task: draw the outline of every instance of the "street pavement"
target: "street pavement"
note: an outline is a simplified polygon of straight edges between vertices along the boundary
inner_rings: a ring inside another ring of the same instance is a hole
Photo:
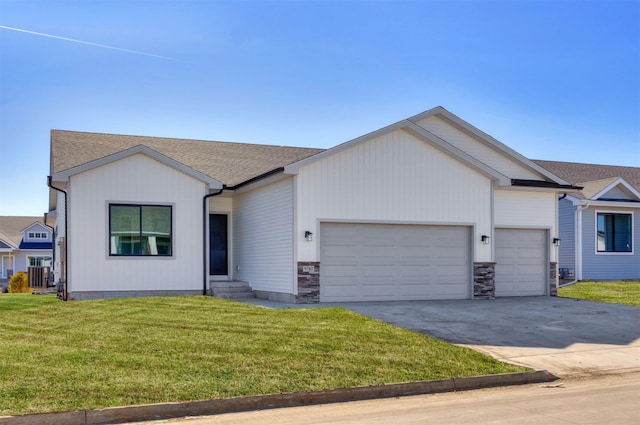
[[[503,387],[468,391],[309,406],[245,412],[137,423],[137,425],[297,425],[330,425],[411,424],[484,425],[541,424],[550,425],[583,424],[637,425],[640,421],[640,373],[619,374],[572,378],[545,384],[533,384],[514,387]]]

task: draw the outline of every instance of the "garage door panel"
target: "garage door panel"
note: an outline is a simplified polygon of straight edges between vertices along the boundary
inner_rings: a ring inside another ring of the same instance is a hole
[[[323,302],[344,301],[434,299],[453,299],[468,298],[471,280],[470,253],[470,232],[468,227],[364,224],[340,223],[322,223],[321,228],[321,265],[320,297]],[[345,265],[350,262],[352,267],[348,268],[349,276],[340,276],[333,270],[336,264]],[[333,239],[339,235],[341,243],[337,245]]]
[[[547,270],[546,231],[534,229],[497,229],[495,233],[495,259],[496,263],[495,280],[496,296],[523,296],[542,295],[546,294]]]

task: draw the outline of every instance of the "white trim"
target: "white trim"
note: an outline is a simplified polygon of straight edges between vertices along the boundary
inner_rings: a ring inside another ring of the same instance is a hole
[[[640,192],[639,192],[627,182],[622,178],[618,178],[596,194],[592,197],[595,201],[615,187],[619,185],[623,186],[627,189],[640,201]],[[603,202],[608,202],[606,201],[600,201]]]
[[[634,211],[616,210],[594,210],[594,221],[595,219],[594,227],[595,231],[594,234],[595,242],[594,247],[595,251],[595,255],[600,256],[633,256],[635,252],[635,236],[634,231],[635,227],[634,218]],[[598,251],[598,214],[608,214],[631,215],[631,251]]]
[[[99,167],[100,167],[136,154],[143,154],[157,161],[184,173],[196,179],[208,184],[210,189],[223,189],[223,183],[170,158],[144,145],[138,145],[130,148],[69,169],[56,173],[52,174],[52,180],[57,182],[66,181],[73,175]]]

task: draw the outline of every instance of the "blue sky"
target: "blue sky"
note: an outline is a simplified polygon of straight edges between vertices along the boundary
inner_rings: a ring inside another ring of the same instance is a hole
[[[0,215],[40,215],[47,209],[50,129],[56,129],[328,148],[441,104],[445,108],[528,157],[538,159],[640,166],[640,1],[156,1],[64,1],[0,0]]]

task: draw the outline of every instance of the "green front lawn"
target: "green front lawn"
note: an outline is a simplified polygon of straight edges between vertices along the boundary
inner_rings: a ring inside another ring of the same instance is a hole
[[[615,281],[607,282],[585,281],[558,289],[558,296],[569,298],[573,298],[594,301],[628,305],[635,306],[640,306],[640,281]]]
[[[0,415],[98,408],[113,406],[206,399],[223,397],[312,390],[523,371],[520,367],[504,364],[472,350],[455,346],[338,308],[270,309],[204,296],[121,299],[61,302],[51,296],[0,294]]]

